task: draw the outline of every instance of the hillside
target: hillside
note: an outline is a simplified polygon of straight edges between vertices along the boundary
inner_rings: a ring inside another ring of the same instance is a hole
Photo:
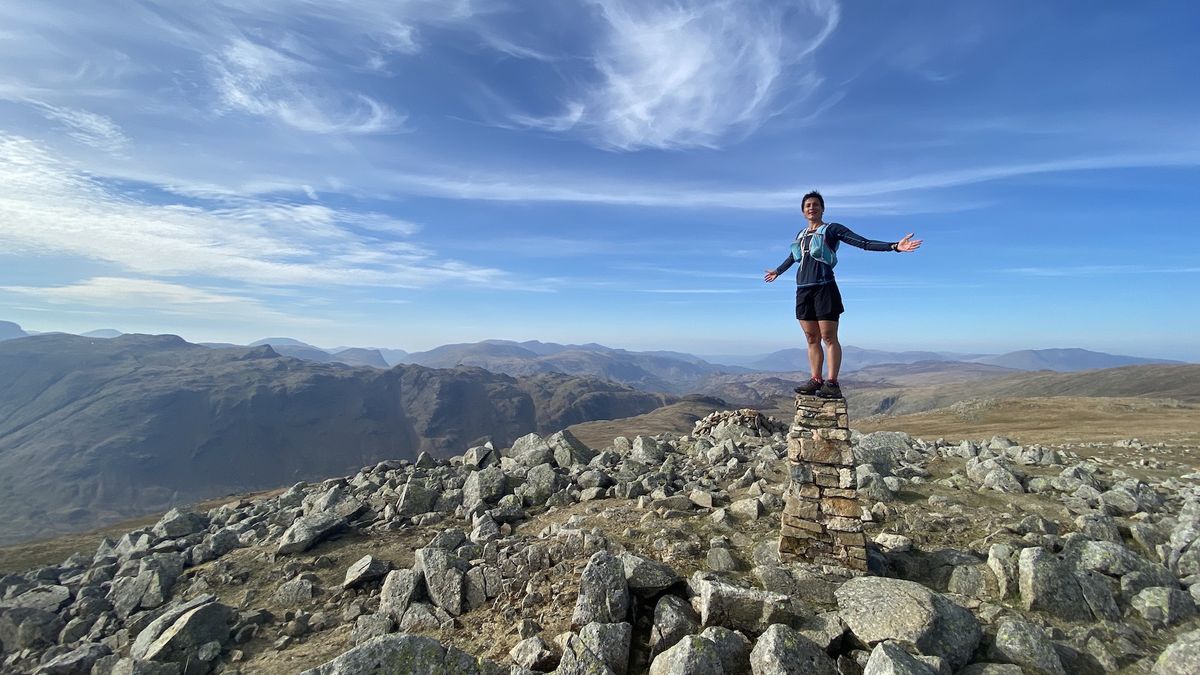
[[[414,458],[421,451],[444,457],[483,437],[505,443],[532,431],[554,429],[582,421],[628,416],[652,410],[670,401],[669,397],[637,391],[613,383],[556,374],[520,380],[474,368],[442,370],[409,365],[383,370],[314,363],[281,356],[270,348],[210,349],[170,336],[127,335],[109,340],[54,334],[0,343],[0,508],[7,516],[0,524],[0,542],[77,530],[203,498],[273,487],[338,474],[387,458]]]

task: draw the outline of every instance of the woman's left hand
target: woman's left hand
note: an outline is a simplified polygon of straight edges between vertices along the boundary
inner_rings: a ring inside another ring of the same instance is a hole
[[[909,252],[914,251],[920,247],[922,243],[922,240],[913,240],[914,233],[909,233],[897,243],[896,250],[900,252]]]

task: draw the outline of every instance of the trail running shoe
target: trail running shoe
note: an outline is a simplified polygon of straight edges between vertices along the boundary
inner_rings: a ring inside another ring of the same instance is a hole
[[[808,395],[815,395],[821,388],[824,383],[816,378],[812,378],[805,384],[793,389],[797,394]]]
[[[835,382],[826,380],[817,391],[816,395],[823,398],[842,398],[842,393],[839,385]]]

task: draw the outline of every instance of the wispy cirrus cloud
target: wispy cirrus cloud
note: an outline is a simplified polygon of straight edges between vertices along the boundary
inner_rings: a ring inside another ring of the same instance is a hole
[[[0,181],[8,188],[0,194],[0,246],[10,253],[30,255],[69,255],[112,264],[128,272],[147,277],[202,277],[266,286],[387,286],[417,288],[439,283],[511,287],[520,285],[504,271],[442,258],[421,245],[398,238],[418,231],[414,224],[377,213],[344,211],[320,205],[288,203],[249,198],[231,198],[213,203],[154,203],[137,200],[70,166],[33,141],[0,133]]]
[[[278,311],[255,298],[229,292],[149,279],[101,276],[61,285],[35,286],[0,286],[0,294],[10,294],[31,298],[56,306],[71,306],[85,308],[89,311],[103,310],[109,312],[137,308],[139,312],[181,316],[220,316],[226,319],[242,317],[300,326],[330,325],[330,320],[308,316],[299,316]]]
[[[811,94],[821,79],[808,57],[829,37],[839,22],[840,10],[834,0],[812,0],[790,7],[738,0],[711,2],[645,2],[641,0],[590,0],[597,10],[603,33],[592,55],[597,80],[566,105],[564,112],[544,117],[518,115],[512,121],[552,131],[581,130],[599,146],[614,149],[716,147],[726,138],[754,130],[774,114],[781,88]]]
[[[315,68],[292,54],[244,39],[236,39],[217,54],[210,55],[207,60],[214,87],[225,110],[232,110],[272,118],[302,131],[326,134],[367,134],[400,131],[406,117],[366,95],[323,86],[315,81]]]
[[[59,123],[65,127],[69,136],[86,145],[114,154],[123,151],[129,143],[129,139],[119,125],[110,118],[93,112],[62,106],[53,105],[42,101],[28,99],[24,101],[34,107],[46,118]]]

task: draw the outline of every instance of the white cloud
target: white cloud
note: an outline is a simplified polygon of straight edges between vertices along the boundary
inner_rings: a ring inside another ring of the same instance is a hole
[[[219,53],[209,56],[208,63],[214,86],[225,108],[276,119],[301,131],[328,134],[361,134],[399,131],[404,120],[403,116],[371,98],[359,93],[345,93],[334,87],[321,85],[315,75],[316,68],[291,54],[243,39],[236,39]]]
[[[136,307],[139,312],[210,317],[219,316],[226,318],[231,316],[250,317],[292,323],[324,324],[328,321],[287,315],[271,309],[255,299],[233,294],[154,280],[122,277],[94,277],[75,283],[57,286],[0,286],[0,292],[30,297],[55,305],[77,305],[93,310],[123,310]]]
[[[46,118],[60,123],[68,129],[68,135],[82,143],[110,153],[119,153],[128,145],[129,139],[120,127],[111,119],[106,116],[87,111],[61,106],[56,106],[42,101],[28,100],[26,102],[38,109]]]
[[[649,2],[645,0],[591,0],[602,20],[604,35],[592,58],[600,82],[567,105],[564,113],[541,118],[514,115],[514,121],[559,132],[580,125],[586,127],[599,145],[613,149],[716,147],[728,136],[754,130],[775,112],[773,105],[782,86],[790,87],[800,100],[813,93],[820,79],[807,57],[825,41],[837,25],[840,12],[833,0],[811,0],[802,4],[803,22],[794,19],[790,8],[742,0]]]
[[[52,156],[44,147],[30,140],[0,133],[0,183],[7,187],[0,195],[0,248],[16,255],[68,255],[106,262],[141,276],[214,278],[268,286],[376,286],[423,287],[432,284],[454,283],[512,288],[518,284],[506,272],[443,259],[418,244],[393,238],[416,232],[416,225],[380,214],[351,212],[312,204],[292,204],[245,198],[229,199],[210,207],[142,202],[107,187],[102,181],[80,172]]]

